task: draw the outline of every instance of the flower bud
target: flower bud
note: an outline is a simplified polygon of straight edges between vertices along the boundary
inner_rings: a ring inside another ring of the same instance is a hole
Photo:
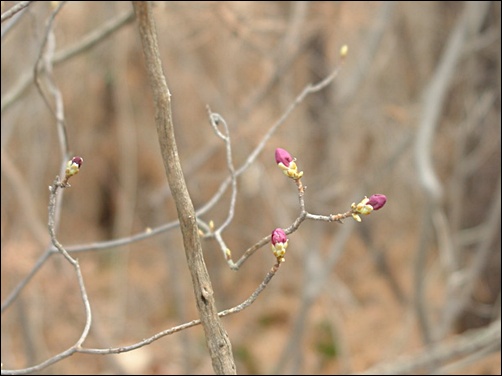
[[[365,196],[363,200],[361,200],[358,204],[352,203],[351,207],[352,211],[352,216],[357,222],[361,222],[360,215],[368,215],[374,210],[378,210],[384,206],[387,200],[385,195],[381,194],[375,194],[368,198]]]
[[[290,163],[294,160],[293,159],[289,152],[284,149],[280,148],[276,148],[275,153],[275,159],[277,164],[282,163],[285,167],[289,167]]]
[[[297,166],[295,162],[295,159],[291,156],[289,152],[284,149],[280,148],[276,148],[275,153],[275,158],[276,162],[281,170],[283,170],[284,174],[289,177],[296,180],[300,179],[304,173],[302,171],[298,171]]]
[[[83,158],[79,157],[80,156],[76,156],[67,162],[67,163],[65,171],[65,176],[63,180],[60,184],[60,187],[64,188],[66,187],[70,187],[70,183],[69,185],[68,181],[70,178],[78,173],[83,162]]]
[[[369,199],[368,203],[366,204],[372,206],[373,210],[378,210],[384,206],[387,200],[386,196],[382,194],[373,194]]]
[[[65,175],[66,179],[77,174],[83,162],[83,158],[82,158],[78,156],[74,156],[69,162],[68,160],[67,166],[65,171]]]
[[[284,243],[288,241],[287,235],[286,234],[282,228],[277,228],[272,232],[272,236],[271,241],[273,245],[276,245],[278,243]]]
[[[272,232],[271,241],[271,248],[274,255],[279,263],[283,262],[285,261],[284,257],[288,243],[288,239],[285,232],[282,228],[277,228]]]

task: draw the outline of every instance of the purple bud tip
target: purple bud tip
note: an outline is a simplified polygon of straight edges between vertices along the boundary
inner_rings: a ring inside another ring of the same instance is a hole
[[[273,245],[276,245],[278,243],[284,243],[288,241],[286,234],[282,228],[277,228],[272,232],[272,236],[271,241]]]
[[[382,194],[375,194],[370,197],[368,202],[367,203],[367,204],[372,206],[373,208],[373,210],[378,210],[384,206],[387,200],[386,196]]]
[[[289,167],[290,162],[294,161],[293,160],[292,156],[289,153],[289,152],[284,149],[280,148],[276,148],[275,153],[275,159],[277,164],[281,163],[281,162],[287,167]]]
[[[72,158],[71,162],[77,164],[79,168],[80,168],[83,162],[83,158],[79,157],[80,156],[76,156]]]

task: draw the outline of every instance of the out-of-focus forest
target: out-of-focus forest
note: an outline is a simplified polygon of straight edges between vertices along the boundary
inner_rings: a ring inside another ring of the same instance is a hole
[[[357,223],[350,218],[340,222],[305,221],[290,237],[285,263],[256,301],[238,314],[222,318],[233,348],[238,374],[341,374],[366,372],[500,374],[501,249],[501,75],[500,2],[172,2],[155,2],[154,11],[163,67],[172,97],[173,118],[181,162],[195,210],[205,207],[229,175],[225,145],[210,126],[207,107],[223,116],[229,127],[235,168],[242,166],[307,85],[316,84],[338,69],[332,84],[306,96],[277,128],[250,167],[238,176],[234,218],[222,234],[235,259],[277,227],[288,228],[299,215],[297,186],[275,165],[274,152],[277,147],[289,150],[304,173],[305,202],[308,212],[325,215],[342,213],[364,197],[378,192],[387,196],[387,205]],[[60,254],[46,252],[51,246],[47,225],[48,187],[63,170],[69,153],[85,159],[79,173],[64,192],[59,209],[58,240],[79,261],[92,310],[92,325],[84,346],[92,348],[124,347],[198,317],[179,227],[155,230],[178,219],[162,161],[154,119],[152,95],[131,2],[34,2],[5,20],[3,15],[19,2],[2,3],[1,128],[1,353],[2,370],[34,366],[76,344],[86,320],[75,272]],[[205,374],[213,372],[200,325],[118,355],[75,354],[44,369],[43,374]],[[252,255],[238,271],[230,270],[215,239],[201,240],[219,311],[240,304],[255,290],[276,261],[268,244]],[[219,225],[229,216],[230,189],[200,219]],[[154,231],[154,235],[129,243],[129,237]],[[348,45],[347,57],[340,57],[341,46]],[[125,243],[107,247],[107,242],[122,239]]]

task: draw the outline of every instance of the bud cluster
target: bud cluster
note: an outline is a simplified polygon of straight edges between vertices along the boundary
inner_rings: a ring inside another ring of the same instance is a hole
[[[358,203],[352,203],[351,210],[343,214],[335,215],[331,215],[329,218],[330,221],[336,220],[341,222],[341,219],[351,216],[358,222],[362,222],[360,215],[369,215],[372,211],[381,209],[386,203],[387,197],[382,194],[374,194],[368,198],[366,196]],[[295,160],[287,150],[280,148],[276,148],[275,153],[275,160],[278,166],[287,177],[294,179],[300,188],[302,184],[300,180],[303,175],[303,171],[299,171]],[[288,239],[284,230],[280,228],[276,228],[272,233],[271,240],[271,245],[272,251],[278,262],[280,263],[285,261],[284,257],[288,243]],[[343,46],[341,52],[343,58],[347,53],[347,47]]]

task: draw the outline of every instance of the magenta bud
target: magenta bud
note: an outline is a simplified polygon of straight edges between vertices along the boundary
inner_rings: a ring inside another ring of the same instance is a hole
[[[286,234],[282,228],[276,228],[272,233],[271,241],[274,246],[278,243],[286,243],[288,240]]]
[[[386,196],[382,194],[373,194],[369,199],[369,200],[367,203],[367,205],[372,205],[370,206],[374,209],[372,210],[378,210],[384,206],[387,200]]]
[[[67,182],[70,178],[78,173],[83,162],[83,158],[79,157],[80,156],[76,156],[67,162],[67,163],[65,171],[65,176],[60,186],[64,188],[64,187],[68,187],[71,185]]]
[[[71,163],[77,164],[79,168],[80,168],[83,162],[83,159],[81,157],[77,156],[76,156],[72,158]]]
[[[284,166],[289,167],[290,163],[294,160],[293,159],[289,152],[284,149],[280,148],[276,148],[275,153],[275,159],[277,164],[282,163]]]

